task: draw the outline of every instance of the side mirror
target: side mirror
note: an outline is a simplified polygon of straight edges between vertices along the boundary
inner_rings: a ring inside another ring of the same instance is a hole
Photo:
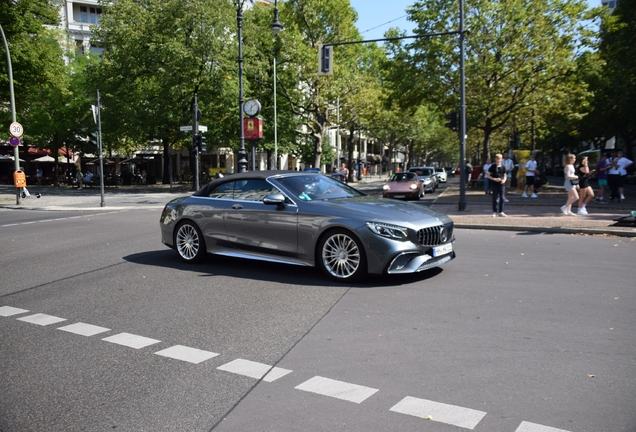
[[[269,205],[276,205],[282,207],[284,206],[285,198],[283,194],[281,193],[273,193],[275,194],[270,194],[264,197],[263,202],[264,204]]]

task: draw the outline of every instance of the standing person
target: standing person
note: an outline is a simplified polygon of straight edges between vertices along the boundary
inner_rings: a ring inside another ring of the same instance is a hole
[[[526,191],[529,187],[531,193],[530,198],[537,198],[534,188],[535,176],[537,172],[537,167],[536,156],[533,152],[525,166],[526,168],[526,186],[524,189],[522,197],[524,198],[528,198]]]
[[[627,168],[633,165],[633,161],[630,160],[624,157],[621,149],[617,153],[617,163],[619,171],[619,179],[618,184],[620,195],[620,200],[625,200],[624,191],[624,185],[627,174]]]
[[[608,160],[608,153],[603,153],[600,160],[597,165],[597,178],[599,187],[598,198],[595,199],[596,201],[601,203],[605,203],[604,196],[604,191],[608,184],[608,175],[607,171],[610,167]]]
[[[76,178],[78,186],[79,191],[80,190],[82,189],[83,179],[84,178],[82,172],[78,169],[77,173],[76,174]]]
[[[612,153],[613,157],[611,159],[607,173],[608,173],[608,185],[610,189],[610,202],[614,202],[614,200],[618,200],[619,204],[621,200],[619,191],[620,175],[620,167],[618,163],[619,159],[614,153]]]
[[[343,183],[348,183],[349,171],[346,165],[346,163],[342,163],[341,165],[340,172],[344,177]]]
[[[472,172],[473,168],[471,164],[467,160],[465,167],[465,175],[466,187],[469,187],[470,185]]]
[[[492,195],[492,201],[493,217],[506,217],[507,215],[503,212],[504,202],[503,196],[507,176],[505,168],[502,164],[502,155],[498,153],[495,157],[495,163],[491,165],[487,173],[488,178],[492,183],[491,187],[493,192]]]
[[[514,162],[510,159],[508,150],[503,153],[502,165],[506,171],[506,177],[505,188],[504,192],[503,197],[504,202],[509,202],[507,196],[511,188],[512,172],[514,168]]]
[[[483,166],[484,180],[484,185],[485,193],[486,195],[492,193],[490,189],[490,181],[488,177],[488,173],[489,169],[492,164],[490,158],[486,158],[486,162]]]
[[[578,177],[575,173],[574,162],[576,161],[576,157],[573,153],[566,156],[566,164],[564,168],[564,186],[569,195],[565,205],[560,208],[563,214],[572,216],[576,215],[571,210],[572,204],[578,200],[579,196],[577,191],[578,185]]]
[[[36,177],[38,185],[41,186],[42,182],[42,178],[43,174],[41,169],[38,167],[36,170]]]
[[[592,188],[589,182],[590,176],[596,171],[594,170],[590,171],[589,166],[588,158],[584,157],[578,169],[579,185],[579,191],[580,195],[578,203],[578,209],[577,214],[585,216],[589,215],[586,209],[586,205],[594,198],[594,193]]]

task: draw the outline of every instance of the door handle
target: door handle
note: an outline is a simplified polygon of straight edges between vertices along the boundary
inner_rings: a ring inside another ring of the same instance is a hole
[[[233,206],[232,204],[232,209],[239,210],[237,209],[241,209],[244,207],[240,204],[234,204]]]

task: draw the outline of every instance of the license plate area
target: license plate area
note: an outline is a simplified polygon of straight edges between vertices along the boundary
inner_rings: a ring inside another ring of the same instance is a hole
[[[433,257],[438,257],[449,253],[453,251],[453,247],[452,243],[448,243],[448,244],[441,245],[433,248]]]

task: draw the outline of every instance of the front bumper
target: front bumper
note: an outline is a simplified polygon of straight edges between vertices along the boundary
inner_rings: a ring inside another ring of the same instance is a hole
[[[407,274],[420,272],[432,268],[440,266],[449,262],[456,257],[454,249],[452,252],[438,257],[434,257],[430,254],[423,253],[415,251],[411,252],[403,252],[396,256],[390,263],[387,269],[387,274]]]

